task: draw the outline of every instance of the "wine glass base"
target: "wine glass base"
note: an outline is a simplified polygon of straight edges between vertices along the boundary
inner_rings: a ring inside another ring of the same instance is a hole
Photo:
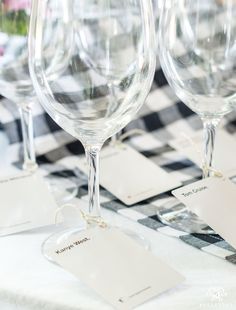
[[[187,209],[186,206],[178,202],[174,201],[174,203],[172,202],[166,204],[160,208],[157,212],[158,217],[162,223],[170,227],[187,233],[210,234],[215,234],[214,230],[205,223],[195,214]]]
[[[50,253],[50,249],[55,246],[59,246],[66,241],[72,237],[73,237],[85,230],[86,230],[86,226],[85,225],[81,225],[81,226],[73,228],[69,228],[62,230],[64,231],[57,232],[52,235],[47,239],[46,239],[42,245],[42,248],[41,248],[43,256],[50,262],[54,264],[58,264],[52,259],[54,258],[50,257],[48,253]],[[139,235],[132,231],[118,227],[115,227],[131,238],[141,246],[147,250],[150,250],[150,244],[143,236]]]
[[[67,240],[71,237],[72,237],[85,230],[86,229],[84,225],[81,225],[81,226],[74,228],[69,228],[62,230],[64,231],[57,232],[53,234],[43,242],[41,249],[43,256],[50,262],[56,264],[52,257],[50,257],[49,253],[51,248],[55,246],[59,246],[59,245]]]
[[[151,250],[151,246],[149,241],[143,236],[132,231],[128,229],[122,228],[124,227],[115,227],[124,233],[126,235],[132,239],[142,247],[145,249],[150,251]]]

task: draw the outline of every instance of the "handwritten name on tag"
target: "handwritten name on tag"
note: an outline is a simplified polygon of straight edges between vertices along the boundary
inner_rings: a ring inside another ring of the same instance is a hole
[[[211,177],[191,184],[173,191],[172,193],[192,211],[198,215],[202,219],[219,234],[234,247],[236,248],[236,232],[235,228],[236,210],[236,185],[226,177]]]
[[[132,309],[140,304],[157,295],[181,283],[184,279],[180,274],[164,263],[152,254],[144,249],[130,238],[115,228],[108,228],[104,229],[96,227],[79,233],[67,239],[67,241],[51,248],[48,253],[59,265],[80,279],[91,288],[117,309]]]
[[[6,235],[32,229],[38,227],[49,225],[55,223],[55,214],[57,206],[53,198],[41,176],[37,173],[32,174],[28,173],[20,173],[0,180],[0,199],[1,203],[0,214],[0,235]]]

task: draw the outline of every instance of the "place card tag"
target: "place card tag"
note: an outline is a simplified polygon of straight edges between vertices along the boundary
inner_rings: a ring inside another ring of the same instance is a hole
[[[100,172],[100,184],[107,190],[115,196],[125,204],[127,205],[131,205],[183,185],[176,179],[168,174],[168,173],[141,154],[129,146],[124,144],[119,144],[114,146],[112,145],[106,147],[101,151]],[[88,174],[88,168],[86,158],[81,158],[78,162],[78,166],[84,173]]]
[[[129,237],[115,228],[102,228],[96,227],[84,231],[70,237],[65,241],[52,247],[47,252],[50,257],[62,267],[77,277],[117,309],[127,310],[139,305],[165,291],[174,287],[184,281],[183,276],[161,261],[150,252],[143,248]]]
[[[229,243],[236,249],[235,218],[236,220],[236,185],[227,178],[223,177],[210,177],[183,187],[173,191],[173,195],[179,199],[183,203],[193,212],[199,216],[203,220]]]
[[[231,135],[222,129],[217,130],[215,146],[214,155],[214,161],[213,165],[216,170],[227,172],[232,170],[236,168],[235,153],[236,155],[236,138]],[[170,147],[171,146],[184,156],[188,158],[200,167],[203,164],[201,159],[203,155],[203,133],[204,132],[200,131],[189,137],[187,135],[173,140],[169,142]]]
[[[38,227],[49,225],[55,223],[55,214],[57,207],[56,203],[53,198],[41,176],[37,173],[20,173],[0,180],[0,236],[7,235],[32,229]]]

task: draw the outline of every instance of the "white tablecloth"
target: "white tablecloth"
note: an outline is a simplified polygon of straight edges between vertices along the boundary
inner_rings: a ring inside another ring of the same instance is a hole
[[[80,309],[87,310],[113,309],[90,289],[70,274],[55,265],[48,262],[41,254],[41,244],[55,229],[51,228],[43,228],[32,231],[0,238],[0,310],[76,310]],[[142,305],[137,309],[154,310],[180,310],[217,309],[221,310],[230,309],[236,309],[236,266],[228,262],[205,253],[186,244],[175,238],[168,237],[110,211],[102,210],[105,218],[114,225],[130,229],[144,236],[151,244],[151,249],[153,253],[187,277],[185,283],[176,288]],[[1,161],[0,165],[1,175],[14,172],[14,168],[9,169],[3,162],[3,158],[0,153]],[[1,150],[5,149],[6,142],[0,137]],[[93,262],[96,263],[96,257]]]
[[[71,275],[60,268],[48,262],[41,254],[40,247],[43,241],[53,232],[52,228],[46,228],[29,232],[0,238],[0,309],[7,310],[45,310],[63,310],[94,309],[98,310],[113,309],[91,290]],[[150,241],[153,253],[179,271],[186,277],[185,283],[174,289],[142,305],[137,309],[180,310],[213,309],[236,309],[236,266],[223,260],[202,252],[174,238],[168,237],[104,209],[102,214],[115,225],[121,225],[141,234]],[[96,257],[93,262],[96,263]]]

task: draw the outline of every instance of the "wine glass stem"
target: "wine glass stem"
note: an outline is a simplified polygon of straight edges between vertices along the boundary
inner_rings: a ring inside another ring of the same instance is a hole
[[[34,171],[37,169],[37,165],[36,161],[34,144],[33,127],[33,120],[32,113],[30,105],[22,105],[19,109],[20,113],[21,121],[22,134],[23,138],[24,158],[23,169],[30,172]]]
[[[89,169],[88,185],[89,207],[89,216],[100,218],[101,216],[100,204],[99,189],[99,158],[101,147],[102,146],[87,146],[85,148]]]
[[[221,119],[219,118],[210,119],[206,118],[203,118],[202,121],[203,121],[204,133],[204,148],[203,167],[202,165],[203,173],[203,178],[207,178],[207,177],[211,176],[211,170],[213,162],[213,158],[215,142],[216,129]]]

